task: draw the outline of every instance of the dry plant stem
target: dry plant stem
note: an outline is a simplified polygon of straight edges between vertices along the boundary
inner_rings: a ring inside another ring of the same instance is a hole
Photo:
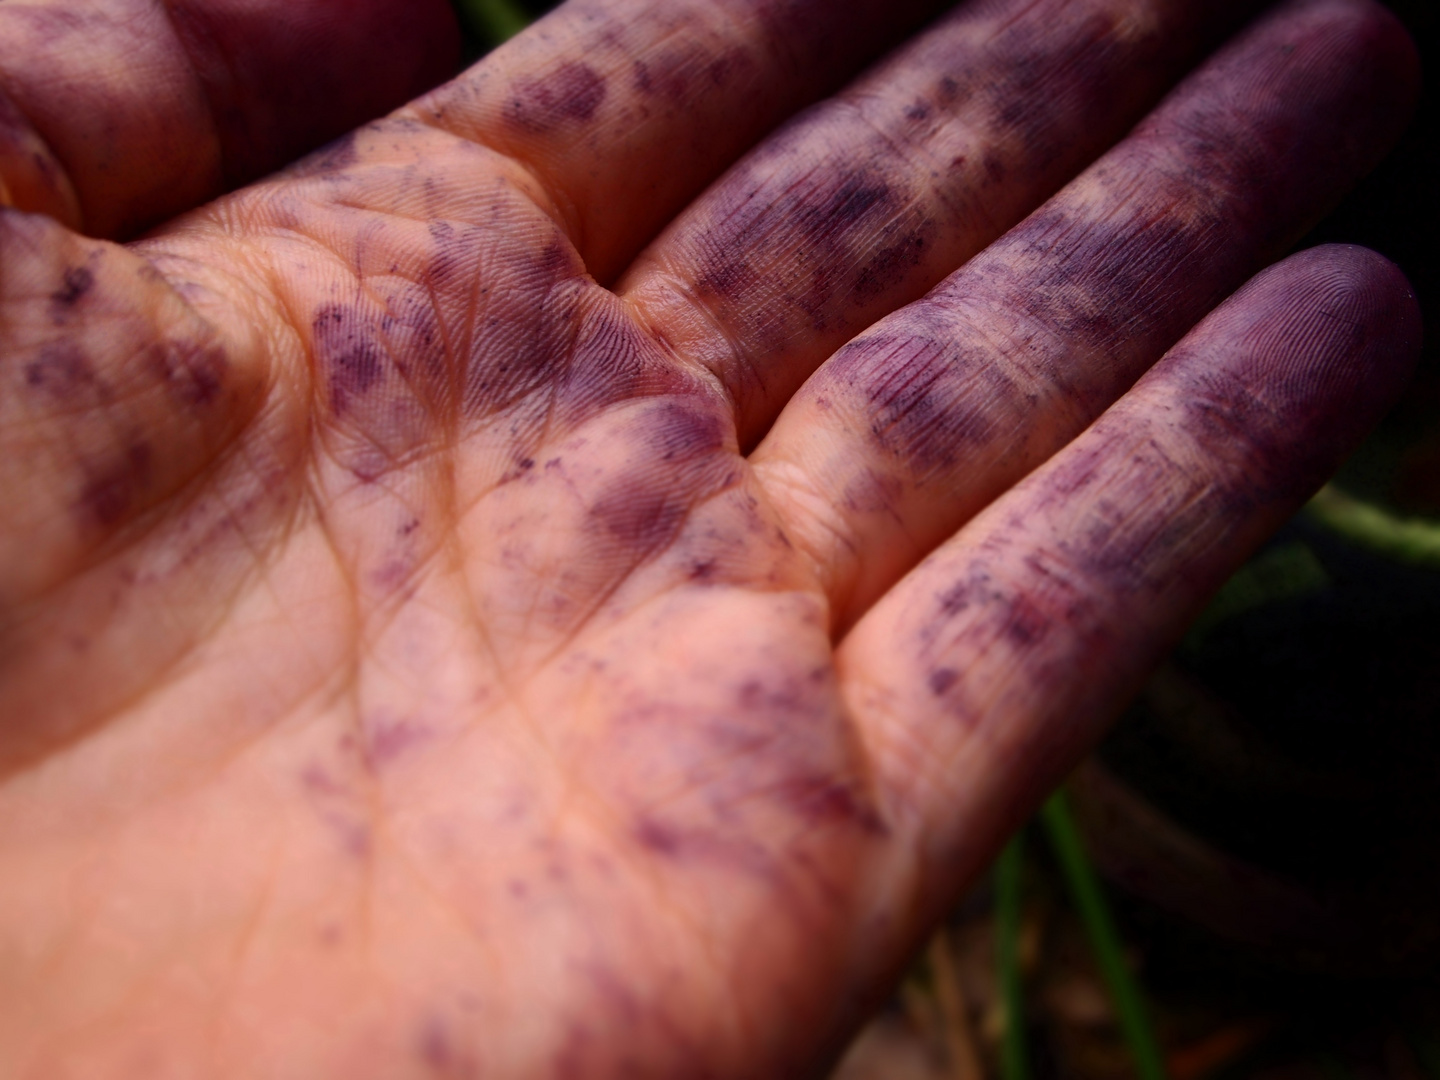
[[[939,1015],[941,1022],[949,1076],[953,1080],[985,1080],[967,1004],[964,998],[949,935],[942,927],[933,937],[927,953]]]

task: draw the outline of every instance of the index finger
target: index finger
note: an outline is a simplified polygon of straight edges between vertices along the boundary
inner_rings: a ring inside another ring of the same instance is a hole
[[[664,224],[754,141],[797,109],[825,95],[934,12],[950,5],[943,0],[571,0],[463,75],[405,110],[411,117],[512,156],[534,171],[564,219],[562,223],[591,273],[602,282],[612,278]]]

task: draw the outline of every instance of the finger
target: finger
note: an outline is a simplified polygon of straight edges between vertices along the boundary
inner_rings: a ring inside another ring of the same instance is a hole
[[[72,228],[98,236],[123,236],[196,205],[223,190],[284,164],[310,148],[409,99],[451,73],[457,58],[458,36],[445,0],[373,0],[351,5],[328,0],[183,0],[162,4],[146,0],[33,0],[0,5],[0,195],[9,206],[49,214]]]
[[[691,208],[638,260],[619,288],[679,354],[697,359],[717,375],[736,401],[742,445],[750,445],[801,382],[825,356],[877,318],[920,295],[1037,205],[1135,122],[1228,20],[1235,5],[1169,0],[1003,0],[998,4],[966,6],[849,88],[761,146]]]
[[[824,571],[839,627],[847,625],[925,553],[1080,431],[1225,294],[1299,237],[1389,146],[1405,123],[1418,86],[1413,48],[1397,22],[1375,4],[1325,1],[1290,5],[1258,24],[1190,78],[1126,140],[1021,224],[922,300],[882,320],[827,362],[790,404],[752,458],[794,537]]]
[[[131,701],[168,668],[216,613],[195,599],[207,592],[222,610],[228,587],[252,570],[261,548],[259,519],[282,520],[304,475],[299,465],[304,443],[276,435],[299,427],[294,394],[265,394],[272,377],[260,341],[246,338],[235,320],[213,321],[204,313],[220,302],[197,285],[162,278],[148,263],[113,243],[78,237],[46,217],[0,209],[0,755],[0,776],[75,736],[108,710]]]
[[[73,575],[93,553],[202,471],[257,403],[267,374],[253,366],[263,351],[228,341],[144,261],[112,243],[81,238],[41,216],[0,209],[0,489],[7,493],[0,507],[0,611],[10,611]]]
[[[1393,265],[1364,248],[1330,247],[1309,250],[1265,271],[1203,321],[1124,397],[1069,446],[988,509],[907,577],[862,620],[840,648],[842,679],[875,768],[876,782],[902,833],[916,842],[924,906],[940,903],[946,890],[973,873],[1093,741],[1215,588],[1323,481],[1398,393],[1419,351],[1419,313],[1405,279]]]
[[[266,377],[250,360],[261,352],[228,341],[145,262],[114,244],[80,238],[44,217],[0,210],[0,489],[7,494],[0,506],[0,611],[9,611],[49,589],[84,565],[88,557],[205,469],[256,403]]]
[[[540,176],[590,272],[603,282],[612,279],[655,232],[754,141],[796,109],[824,95],[950,0],[573,0],[495,52],[468,73],[413,105],[408,115],[516,157]]]

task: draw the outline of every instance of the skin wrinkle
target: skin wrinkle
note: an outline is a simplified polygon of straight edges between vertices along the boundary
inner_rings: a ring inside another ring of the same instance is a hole
[[[323,251],[324,245],[315,238],[306,236],[306,239],[311,242],[322,248]],[[473,285],[472,288],[473,291]]]
[[[535,163],[526,161],[518,152],[506,150],[487,141],[481,132],[473,130],[461,132],[445,124],[444,109],[427,108],[423,100],[406,107],[401,114],[433,129],[451,136],[459,142],[476,146],[491,153],[506,166],[519,169],[543,200],[535,200],[532,192],[526,192],[538,208],[571,243],[577,251],[584,251],[585,228],[578,207],[545,174]]]
[[[883,109],[887,103],[881,96],[858,93],[839,100],[839,105],[852,105],[852,114],[894,151],[894,157],[905,162],[915,176],[927,175],[933,180],[940,174],[942,163],[927,149],[926,141],[899,140],[865,110],[866,104]],[[931,183],[929,193],[954,221],[964,216],[978,219],[978,224],[967,223],[967,227],[980,234],[997,234],[1002,231],[1002,223],[987,216],[984,205],[972,199],[960,200],[942,185]],[[980,144],[982,140],[979,130],[959,114],[950,114],[944,120],[948,134],[964,131],[964,142]],[[928,160],[929,168],[915,167],[911,158],[917,153],[923,154]]]
[[[266,875],[253,903],[250,913],[237,930],[235,942],[229,959],[222,967],[224,974],[212,1009],[207,1042],[210,1048],[207,1066],[212,1075],[216,1072],[215,1064],[224,1059],[220,1045],[220,1033],[227,1021],[226,1013],[231,1009],[251,951],[258,938],[263,917],[271,902],[275,879],[279,876],[276,867],[279,858],[271,857],[271,873]],[[277,838],[272,845],[272,852],[281,843]]]
[[[628,567],[624,572],[611,574],[612,584],[602,592],[595,594],[589,605],[581,610],[574,622],[574,629],[557,639],[554,645],[539,660],[539,666],[551,664],[557,660],[561,652],[574,646],[577,638],[600,610],[623,588],[640,568],[659,559],[668,550],[668,546],[642,553],[639,559]],[[734,485],[728,486],[709,492],[701,499],[690,506],[675,529],[676,538],[683,529],[684,521],[693,518],[696,511],[707,503],[725,495]],[[652,602],[659,598],[658,592],[649,598]]]

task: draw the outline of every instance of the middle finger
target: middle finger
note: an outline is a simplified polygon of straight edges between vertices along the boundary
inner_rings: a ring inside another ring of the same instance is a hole
[[[816,558],[842,628],[932,547],[1078,433],[1219,300],[1292,243],[1385,151],[1404,125],[1417,84],[1414,51],[1395,18],[1368,0],[1296,0],[1256,23],[1190,77],[1125,140],[1023,222],[921,300],[889,315],[838,351],[789,404],[751,460],[761,473],[795,540]]]
[[[966,5],[840,94],[799,118],[740,162],[641,255],[617,288],[677,353],[705,364],[734,396],[741,444],[749,446],[822,358],[875,319],[920,295],[1025,215],[1124,132],[1233,20],[1241,4],[1167,0],[1000,0]]]

